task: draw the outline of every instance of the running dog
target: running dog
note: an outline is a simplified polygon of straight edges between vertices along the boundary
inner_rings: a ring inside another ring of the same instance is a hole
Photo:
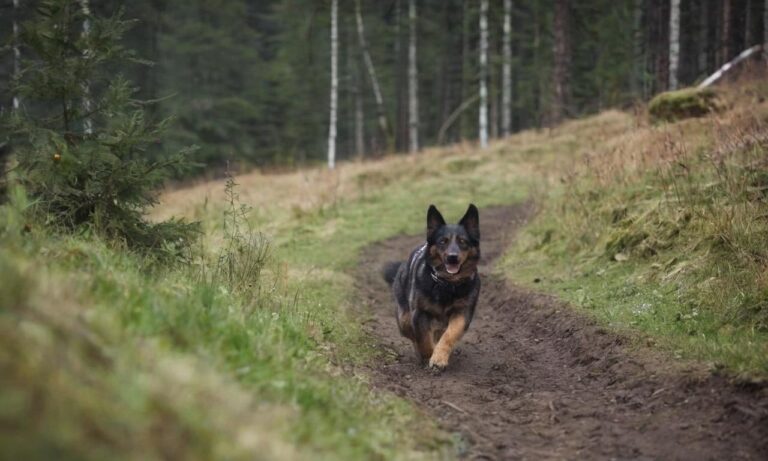
[[[446,368],[453,349],[468,328],[473,317],[481,286],[477,268],[480,257],[479,213],[476,205],[470,204],[463,218],[456,225],[448,224],[434,205],[430,205],[427,214],[426,242],[414,250],[406,263],[400,262],[386,264],[383,272],[384,278],[391,285],[397,306],[396,317],[401,334],[412,341],[419,359],[433,370],[441,371]]]

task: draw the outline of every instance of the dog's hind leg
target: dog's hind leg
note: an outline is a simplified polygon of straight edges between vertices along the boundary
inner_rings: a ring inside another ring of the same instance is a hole
[[[429,361],[429,366],[441,370],[447,367],[449,358],[456,344],[463,335],[466,328],[467,322],[463,313],[457,313],[450,317],[447,327],[437,343]]]

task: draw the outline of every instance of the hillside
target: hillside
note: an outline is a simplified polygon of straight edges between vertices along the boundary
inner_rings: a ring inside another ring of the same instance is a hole
[[[126,459],[253,459],[254,452],[265,459],[439,458],[465,453],[475,440],[458,430],[428,401],[381,383],[381,372],[392,364],[428,387],[460,375],[433,376],[411,365],[399,342],[389,349],[378,325],[392,310],[383,291],[366,292],[382,258],[404,258],[415,240],[397,236],[422,234],[427,206],[432,202],[453,220],[472,202],[481,208],[481,228],[496,206],[528,204],[525,223],[489,220],[488,237],[510,234],[496,244],[497,263],[482,270],[500,286],[515,285],[519,295],[500,302],[501,309],[536,291],[551,293],[569,302],[551,310],[574,320],[570,328],[599,329],[623,344],[614,359],[637,358],[645,369],[666,362],[664,373],[691,373],[706,382],[714,373],[725,377],[717,383],[724,394],[735,392],[733,382],[753,389],[746,395],[738,394],[739,420],[747,441],[761,434],[749,431],[766,413],[763,382],[768,375],[768,288],[766,147],[768,86],[751,83],[724,90],[725,112],[673,124],[651,125],[642,117],[613,110],[542,131],[526,131],[480,149],[468,144],[341,165],[333,172],[318,167],[279,174],[248,173],[235,177],[236,185],[216,180],[165,193],[152,218],[186,216],[203,222],[203,245],[179,268],[165,268],[87,234],[56,238],[25,222],[21,212],[29,203],[20,192],[2,210],[0,260],[0,361],[6,377],[1,387],[4,452],[15,458],[100,459],[118,452]],[[514,387],[518,375],[501,367],[499,381]],[[238,260],[235,271],[221,272],[221,255]],[[539,415],[554,413],[560,404],[543,400]],[[565,332],[556,327],[532,355]],[[472,346],[467,346],[460,363],[473,364]],[[766,446],[745,445],[745,454],[753,456]],[[528,371],[538,366],[534,359],[514,365]],[[518,336],[533,335],[524,324],[514,326]],[[516,320],[507,314],[487,328]],[[564,358],[548,349],[555,364]]]

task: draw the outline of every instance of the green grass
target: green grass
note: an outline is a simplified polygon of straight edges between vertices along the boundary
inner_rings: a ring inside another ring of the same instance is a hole
[[[346,356],[372,354],[355,346],[365,345],[355,321],[337,308],[351,288],[345,280],[299,281],[262,281],[276,290],[248,304],[221,284],[200,283],[194,271],[147,267],[145,260],[87,237],[49,237],[35,228],[26,234],[14,206],[4,206],[3,246],[0,252],[0,364],[4,373],[0,393],[0,444],[7,459],[167,459],[303,459],[420,458],[438,456],[451,448],[432,425],[400,399],[372,391],[364,380],[350,375],[333,359],[337,350]]]
[[[591,159],[590,168],[582,168],[556,188],[542,204],[542,210],[504,259],[503,272],[516,281],[560,295],[582,310],[613,327],[629,333],[640,332],[645,341],[678,358],[696,359],[744,380],[762,380],[768,378],[768,236],[767,157],[765,107],[754,106],[723,117],[653,129],[635,146],[617,151],[598,151]]]
[[[215,270],[217,255],[252,251],[251,244],[230,245],[222,217],[232,204],[185,189],[178,198],[184,214],[203,220],[204,246],[190,264],[165,267],[87,235],[54,236],[22,215],[28,200],[18,193],[0,211],[0,445],[10,459],[163,459],[170,456],[191,459],[424,459],[454,457],[462,441],[439,431],[425,415],[403,400],[372,388],[357,365],[385,359],[362,329],[353,278],[360,251],[368,244],[402,233],[423,233],[427,206],[434,202],[449,220],[457,220],[473,201],[482,208],[537,197],[541,211],[510,251],[500,270],[517,282],[556,293],[612,327],[640,336],[673,356],[699,359],[751,379],[767,375],[766,238],[765,177],[762,115],[720,120],[700,119],[666,127],[642,127],[629,115],[610,112],[544,132],[525,132],[483,151],[459,147],[365,164],[340,165],[338,173],[324,175],[308,172],[239,178],[252,210],[244,232],[264,231],[272,254],[264,267],[237,270],[249,276],[234,283]],[[391,258],[405,258],[409,248]],[[743,139],[757,140],[744,148]]]

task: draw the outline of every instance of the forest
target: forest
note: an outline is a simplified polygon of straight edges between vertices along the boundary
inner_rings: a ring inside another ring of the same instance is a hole
[[[0,460],[139,460],[768,459],[768,0],[94,0],[0,0]]]
[[[426,0],[338,0],[337,100],[337,147],[339,159],[363,157],[481,138],[478,116],[482,102],[487,118],[487,136],[492,139],[530,128],[550,127],[562,119],[582,116],[612,107],[628,109],[662,91],[699,82],[746,48],[765,40],[765,3],[755,0],[710,0],[696,1],[638,0],[569,2],[565,0],[510,1]],[[103,0],[91,2],[92,14],[107,17],[118,15],[130,23],[121,46],[134,51],[136,59],[117,61],[109,71],[125,78],[137,89],[133,97],[147,101],[149,114],[154,118],[175,117],[157,149],[174,150],[191,145],[199,146],[193,159],[207,165],[194,171],[221,170],[227,161],[248,166],[312,164],[326,159],[331,85],[331,2],[316,0],[235,0],[178,2],[162,0],[124,2]],[[13,105],[12,77],[14,73],[13,26],[33,19],[35,2],[6,0],[0,7],[0,28],[5,49],[0,64],[0,109],[7,113]],[[676,7],[679,27],[675,37],[675,70],[671,74],[670,10]],[[18,48],[21,62],[32,64],[36,58],[23,44]],[[483,42],[480,18],[482,5],[486,5],[486,28]]]

